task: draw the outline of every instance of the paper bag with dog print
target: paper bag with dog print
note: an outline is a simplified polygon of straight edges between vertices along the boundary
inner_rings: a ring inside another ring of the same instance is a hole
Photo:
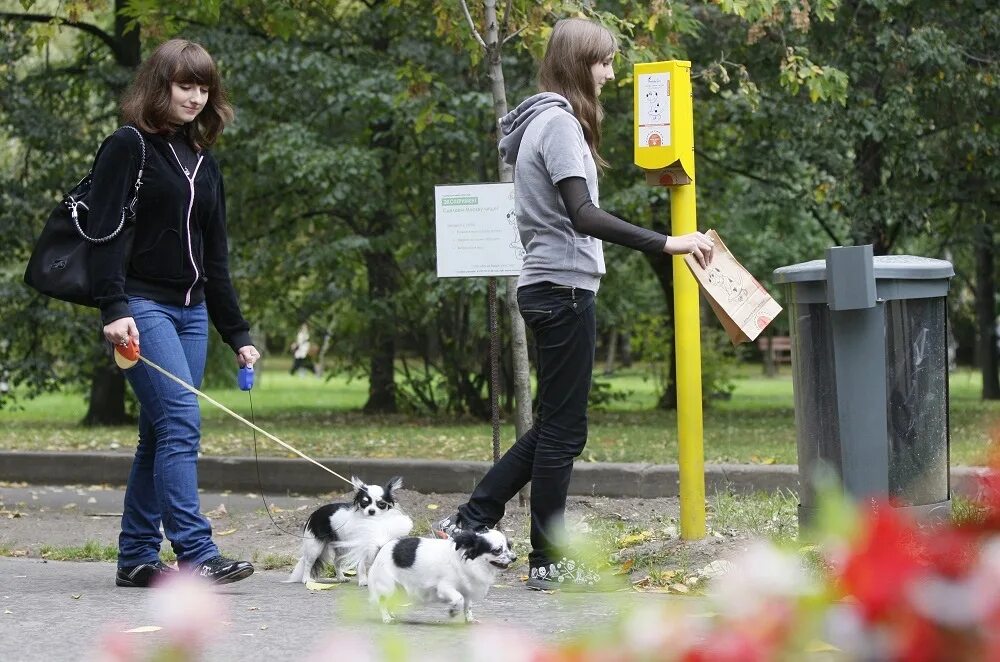
[[[710,229],[706,234],[715,244],[712,261],[706,269],[702,268],[691,254],[684,256],[685,262],[699,283],[700,288],[734,345],[755,340],[782,309],[762,286],[735,258],[715,231]]]

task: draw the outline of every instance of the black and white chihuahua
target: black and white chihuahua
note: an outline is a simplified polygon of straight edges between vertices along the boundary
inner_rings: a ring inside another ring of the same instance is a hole
[[[485,598],[500,569],[505,569],[517,560],[509,541],[503,533],[494,529],[478,531],[469,530],[460,532],[446,539],[407,537],[387,543],[377,554],[369,572],[368,585],[370,602],[380,608],[383,622],[390,623],[393,619],[387,600],[400,585],[412,599],[425,603],[446,603],[451,618],[462,612],[467,623],[475,622],[471,610],[471,602]]]
[[[402,487],[402,477],[393,477],[384,487],[366,484],[356,477],[351,478],[356,491],[352,502],[332,503],[322,506],[312,513],[304,527],[301,557],[287,581],[307,583],[317,579],[325,565],[333,565],[336,572],[336,581],[345,582],[344,570],[356,567],[359,586],[366,586],[369,567],[379,549],[389,541],[409,534],[412,528],[412,520],[397,506],[394,492]]]

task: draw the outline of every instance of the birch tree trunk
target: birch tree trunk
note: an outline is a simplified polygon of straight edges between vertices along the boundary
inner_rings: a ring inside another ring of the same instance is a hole
[[[515,428],[518,439],[531,428],[532,423],[530,373],[525,326],[519,311],[516,296],[517,277],[504,278],[506,289],[506,300],[511,326],[514,394],[515,398]],[[480,41],[486,52],[495,118],[498,122],[508,111],[502,61],[503,38],[501,34],[496,8],[496,0],[484,0],[486,28]],[[501,182],[513,182],[513,168],[501,160],[498,154],[499,178]],[[508,15],[511,10],[509,3],[505,11]],[[465,0],[461,0],[466,11]]]

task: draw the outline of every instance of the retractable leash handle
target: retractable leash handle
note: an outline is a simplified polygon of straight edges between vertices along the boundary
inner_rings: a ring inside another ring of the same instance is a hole
[[[249,391],[253,388],[254,382],[254,372],[252,367],[248,366],[239,368],[237,376],[237,383],[240,390],[245,391]]]
[[[125,370],[129,369],[138,363],[140,354],[138,346],[133,337],[129,337],[127,343],[123,345],[115,345],[114,359],[119,368]]]

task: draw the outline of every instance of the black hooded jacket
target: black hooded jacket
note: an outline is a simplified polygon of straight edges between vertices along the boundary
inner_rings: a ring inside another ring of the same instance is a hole
[[[243,318],[229,272],[224,183],[217,162],[207,150],[201,151],[188,173],[166,136],[142,132],[147,152],[136,211],[134,238],[130,253],[125,241],[114,240],[93,247],[91,265],[92,287],[104,324],[129,316],[128,296],[139,296],[167,305],[190,306],[205,302],[212,322],[226,343],[236,350],[251,343],[248,322]],[[96,160],[89,202],[88,231],[95,236],[107,236],[119,225],[122,208],[132,197],[141,159],[140,139],[129,129],[121,129],[108,138]]]

